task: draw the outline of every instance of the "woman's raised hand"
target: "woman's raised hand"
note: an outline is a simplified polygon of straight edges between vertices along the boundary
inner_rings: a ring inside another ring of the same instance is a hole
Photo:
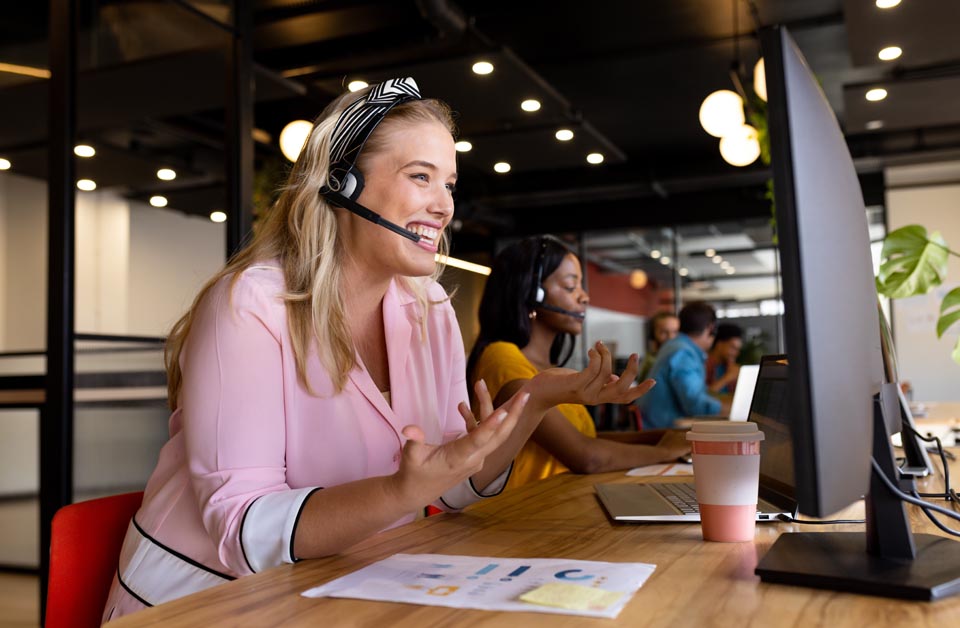
[[[477,422],[466,403],[461,403],[459,409],[468,427],[468,433],[453,441],[440,445],[426,443],[423,431],[417,426],[412,425],[404,428],[402,433],[408,440],[404,446],[398,472],[393,476],[401,499],[407,500],[413,508],[420,508],[433,501],[448,490],[481,470],[486,456],[499,447],[511,434],[530,396],[526,391],[519,394],[495,411],[486,386],[477,386],[476,390],[480,405],[481,418]]]
[[[564,368],[552,368],[540,372],[523,387],[530,392],[535,404],[539,407],[549,407],[563,403],[577,403],[587,405],[593,405],[605,403],[630,403],[649,391],[655,384],[654,380],[648,379],[638,385],[633,385],[639,370],[639,359],[636,353],[630,356],[626,368],[619,376],[612,372],[612,357],[608,348],[601,341],[588,351],[589,362],[582,372]]]

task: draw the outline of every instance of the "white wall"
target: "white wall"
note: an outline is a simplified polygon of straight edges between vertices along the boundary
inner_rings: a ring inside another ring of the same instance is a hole
[[[78,193],[76,209],[76,269],[75,329],[80,332],[98,332],[124,335],[128,330],[127,316],[129,303],[128,288],[130,238],[129,233],[130,213],[128,202],[118,195],[108,192],[102,193]]]
[[[221,267],[224,261],[225,225],[132,201],[109,191],[78,192],[76,220],[76,294],[75,327],[77,332],[164,336],[190,303],[200,285]],[[45,347],[46,295],[47,188],[44,182],[4,172],[0,176],[0,351],[41,350]]]
[[[47,214],[47,191],[45,182],[6,173],[0,204],[5,206],[2,226],[4,246],[0,253],[3,258],[4,284],[4,329],[2,350],[10,351],[27,350],[42,350],[45,345],[46,328]]]
[[[206,218],[187,216],[178,212],[153,208],[148,205],[131,203],[130,223],[128,333],[136,335],[165,335],[190,305],[200,287],[223,266],[225,255],[225,227]]]
[[[6,208],[7,204],[6,193],[7,183],[10,176],[6,173],[0,172],[0,348],[5,347],[6,325],[6,258],[5,254],[6,248]]]
[[[594,306],[588,308],[586,320],[585,335],[591,345],[599,340],[614,348],[614,357],[625,358],[634,353],[645,355],[645,318],[637,315],[628,314]]]
[[[936,338],[936,323],[942,298],[951,289],[960,285],[960,259],[951,255],[946,282],[939,288],[927,295],[893,301],[893,330],[901,378],[910,381],[914,387],[914,399],[928,401],[954,401],[960,399],[960,366],[952,361],[950,354],[960,334],[960,326],[956,326],[940,339]],[[889,188],[886,197],[889,226],[891,230],[910,224],[921,224],[929,231],[940,231],[947,243],[955,250],[960,250],[960,182],[953,184]],[[902,185],[925,169],[913,166],[910,170],[892,169],[887,174],[888,186]],[[932,172],[940,170],[936,164],[929,167]]]

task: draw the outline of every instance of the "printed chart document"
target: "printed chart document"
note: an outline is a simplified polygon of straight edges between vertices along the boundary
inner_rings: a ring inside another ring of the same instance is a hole
[[[304,592],[307,597],[337,597],[486,610],[554,613],[615,618],[633,595],[656,569],[655,565],[643,563],[618,563],[556,559],[525,559],[423,554],[397,554],[331,582]]]

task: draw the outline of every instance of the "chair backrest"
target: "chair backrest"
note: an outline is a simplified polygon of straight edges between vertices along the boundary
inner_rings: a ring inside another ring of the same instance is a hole
[[[95,499],[65,506],[55,514],[52,523],[49,572],[46,605],[45,628],[71,627],[75,628],[98,627],[114,575],[117,569],[121,547],[129,522],[141,504],[143,492],[136,492]]]

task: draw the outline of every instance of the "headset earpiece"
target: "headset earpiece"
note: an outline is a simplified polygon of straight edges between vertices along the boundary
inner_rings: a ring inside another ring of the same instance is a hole
[[[540,304],[544,302],[545,296],[545,292],[542,286],[537,286],[535,293],[535,297],[534,301],[536,304]]]
[[[351,167],[349,171],[342,177],[339,188],[337,192],[348,199],[356,201],[362,193],[365,184],[363,176],[361,172],[355,168]]]

